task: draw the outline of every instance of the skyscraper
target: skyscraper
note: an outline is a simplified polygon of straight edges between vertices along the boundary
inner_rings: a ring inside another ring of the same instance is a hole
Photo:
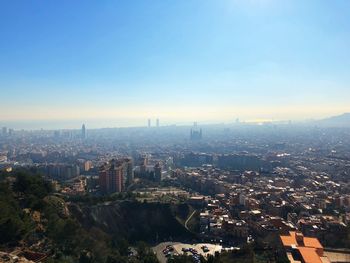
[[[156,127],[159,127],[159,119],[157,117],[156,122]]]
[[[151,119],[148,119],[148,128],[152,127],[151,126]]]
[[[86,138],[86,131],[85,124],[82,125],[81,133],[81,137],[84,141]]]

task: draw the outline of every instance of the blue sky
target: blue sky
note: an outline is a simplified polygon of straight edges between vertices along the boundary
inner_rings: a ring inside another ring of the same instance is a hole
[[[197,120],[205,122],[230,121],[237,117],[247,120],[272,120],[318,118],[350,111],[349,101],[350,95],[350,1],[246,0],[190,0],[76,1],[13,0],[0,2],[0,88],[1,94],[0,121],[61,120],[124,119],[124,123],[134,125],[149,117],[154,118],[158,117],[169,123]]]

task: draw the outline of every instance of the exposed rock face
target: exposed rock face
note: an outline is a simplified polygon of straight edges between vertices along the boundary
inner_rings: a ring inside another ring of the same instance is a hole
[[[191,234],[178,222],[172,212],[170,205],[166,204],[161,204],[151,203],[147,204],[135,202],[116,202],[108,204],[92,206],[86,206],[82,207],[77,205],[71,205],[70,208],[71,213],[80,221],[84,228],[89,229],[93,227],[97,227],[109,234],[126,238],[133,241],[142,240],[151,242],[164,239],[191,238]]]

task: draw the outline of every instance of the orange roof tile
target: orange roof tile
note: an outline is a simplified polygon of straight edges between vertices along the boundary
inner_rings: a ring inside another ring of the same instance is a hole
[[[317,238],[305,237],[303,237],[303,242],[299,244],[297,243],[296,236],[296,232],[294,231],[290,231],[288,236],[280,236],[282,242],[285,247],[292,247],[294,244],[299,251],[305,263],[322,263],[322,261],[320,257],[317,252],[317,249],[323,249],[323,246],[322,246]]]
[[[304,246],[307,247],[319,248],[323,248],[323,246],[322,246],[317,238],[304,237]]]
[[[289,231],[290,235],[288,236],[280,236],[281,239],[284,246],[298,245],[296,238],[296,232],[294,231]],[[303,246],[307,247],[316,248],[323,248],[323,246],[322,246],[317,238],[305,237],[303,237]]]
[[[297,245],[297,242],[294,236],[280,236],[281,239],[283,244],[285,247],[289,247],[293,245]]]
[[[298,247],[298,249],[302,257],[305,262],[306,263],[322,263],[322,261],[316,251],[317,250],[313,248],[303,247]]]

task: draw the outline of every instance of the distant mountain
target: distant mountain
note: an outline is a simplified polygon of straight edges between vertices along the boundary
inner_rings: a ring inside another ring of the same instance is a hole
[[[344,113],[344,114],[323,119],[315,122],[317,125],[329,127],[350,127],[350,113]]]

